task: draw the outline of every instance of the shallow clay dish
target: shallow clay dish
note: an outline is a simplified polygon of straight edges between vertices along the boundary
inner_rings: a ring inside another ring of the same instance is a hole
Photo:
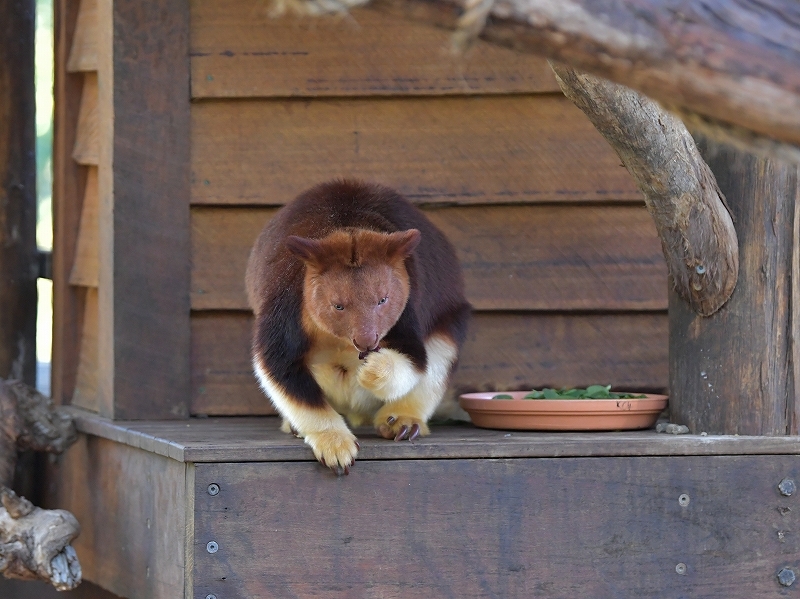
[[[477,427],[516,430],[542,430],[587,431],[643,429],[652,427],[667,404],[667,396],[648,394],[645,398],[631,399],[565,399],[545,400],[522,399],[529,391],[511,392],[470,393],[459,396],[461,405],[469,414],[473,422]],[[513,399],[491,399],[498,394],[512,395]]]

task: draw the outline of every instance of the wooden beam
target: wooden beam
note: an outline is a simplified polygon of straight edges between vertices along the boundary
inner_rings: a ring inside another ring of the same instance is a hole
[[[187,417],[190,392],[189,346],[190,226],[190,134],[189,4],[183,0],[156,0],[144,3],[137,0],[117,0],[98,4],[99,116],[101,127],[99,158],[99,215],[100,229],[98,383],[100,413],[118,419]]]
[[[682,122],[642,94],[600,78],[577,72],[570,67],[553,62],[552,67],[564,92],[589,118],[618,154],[642,192],[659,234],[673,286],[680,296],[700,315],[709,316],[718,310],[729,298],[736,284],[739,265],[736,232],[723,196],[711,171],[700,155],[694,141]]]
[[[468,0],[376,0],[368,7],[454,28],[465,13],[464,6],[473,5],[480,25],[481,8],[489,8],[481,38],[549,58],[639,90],[668,107],[696,115],[693,122],[727,130],[734,137],[752,138],[752,132],[789,144],[800,145],[800,6],[793,0],[710,0],[700,3],[687,0],[503,0],[481,3]],[[326,4],[343,6],[352,3],[348,0]]]
[[[0,236],[0,377],[11,376],[35,385],[36,369],[37,258],[36,234],[35,96],[34,89],[34,43],[35,3],[31,0],[19,0],[0,4]]]
[[[798,340],[800,336],[798,271],[797,204],[800,193],[798,166],[755,157],[709,141],[698,144],[729,203],[739,236],[740,274],[737,286],[727,304],[710,318],[700,318],[672,293],[670,297],[670,420],[688,426],[692,432],[757,435],[778,435],[797,434],[800,381],[795,379]]]

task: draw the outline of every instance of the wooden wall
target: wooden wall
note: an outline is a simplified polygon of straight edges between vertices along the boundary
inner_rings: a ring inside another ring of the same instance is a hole
[[[311,185],[335,177],[360,177],[393,186],[420,206],[457,246],[475,316],[453,391],[606,383],[628,388],[663,390],[667,384],[667,274],[656,233],[631,178],[587,119],[562,96],[545,62],[480,42],[464,57],[449,53],[449,32],[360,9],[345,18],[271,20],[263,0],[162,0],[158,6],[118,0],[110,7],[95,0],[59,0],[57,49],[56,214],[54,396],[113,418],[176,418],[190,414],[246,415],[272,412],[252,376],[249,357],[250,317],[244,294],[243,276],[248,252],[262,226],[280,206]],[[173,21],[160,19],[161,4]]]
[[[309,186],[332,177],[362,177],[392,186],[420,205],[455,244],[464,267],[469,299],[475,307],[475,316],[454,385],[457,390],[604,383],[630,388],[665,389],[667,381],[667,277],[658,237],[632,181],[618,159],[584,116],[562,97],[545,62],[481,43],[464,58],[451,56],[447,31],[396,20],[361,8],[347,18],[271,20],[260,0],[191,0],[191,250],[192,414],[263,414],[271,410],[253,380],[248,353],[250,320],[242,279],[248,252],[260,229],[278,207]]]

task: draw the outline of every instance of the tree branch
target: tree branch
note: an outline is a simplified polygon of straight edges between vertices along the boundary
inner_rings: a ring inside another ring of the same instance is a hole
[[[739,269],[737,236],[724,198],[711,171],[700,155],[692,138],[681,121],[641,94],[625,87],[585,74],[577,73],[572,67],[551,63],[562,90],[589,118],[618,154],[645,197],[646,204],[655,221],[670,274],[676,291],[699,315],[708,316],[717,311],[729,298],[735,286]]]

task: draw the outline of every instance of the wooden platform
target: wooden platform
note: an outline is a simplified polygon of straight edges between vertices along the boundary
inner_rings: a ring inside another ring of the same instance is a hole
[[[800,574],[800,509],[797,492],[782,496],[778,486],[783,479],[800,480],[800,437],[672,436],[651,431],[599,433],[535,433],[483,430],[467,425],[434,427],[432,436],[413,443],[385,441],[368,430],[358,431],[363,451],[348,477],[337,477],[314,461],[310,450],[299,440],[279,432],[277,418],[208,418],[163,422],[113,422],[74,408],[81,439],[60,462],[58,505],[74,512],[84,528],[76,544],[86,579],[124,598],[324,597],[329,598],[426,596],[467,598],[690,597],[745,599],[783,596],[789,591],[778,582],[778,572],[786,568]]]

